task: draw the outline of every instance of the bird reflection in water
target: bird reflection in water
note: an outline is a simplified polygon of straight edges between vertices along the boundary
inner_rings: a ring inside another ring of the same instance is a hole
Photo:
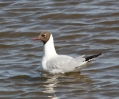
[[[60,99],[61,96],[60,94],[60,97],[58,97],[57,93],[59,94],[61,92],[62,95],[61,89],[63,92],[64,92],[62,96],[64,96],[65,99],[65,92],[63,91],[67,91],[65,90],[70,91],[70,89],[72,93],[72,90],[77,90],[78,86],[80,88],[78,90],[86,89],[91,90],[92,88],[92,84],[93,86],[92,82],[93,82],[88,76],[84,75],[80,75],[80,73],[68,73],[66,74],[62,74],[54,75],[50,76],[46,74],[45,76],[47,76],[47,80],[45,81],[43,86],[45,87],[43,92],[49,95],[46,97],[49,97],[51,99]],[[79,86],[74,85],[77,84],[75,83],[79,84]],[[69,88],[68,90],[66,89],[68,86]],[[81,86],[84,84],[86,86]]]
[[[54,88],[57,87],[57,83],[59,82],[58,79],[58,77],[62,76],[59,74],[60,75],[56,75],[48,77],[48,78],[44,83],[46,84],[42,86],[46,87],[45,88],[43,92],[46,93],[54,94],[52,95],[47,96],[51,99],[61,99],[59,98],[55,95],[55,91],[56,92]],[[46,75],[45,74],[45,76],[46,76]]]

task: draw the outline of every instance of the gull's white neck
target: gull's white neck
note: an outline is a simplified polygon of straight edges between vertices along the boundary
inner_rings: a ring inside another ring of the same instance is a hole
[[[52,58],[57,55],[54,45],[54,42],[52,34],[51,34],[49,39],[44,46],[44,58],[45,56],[48,60]]]

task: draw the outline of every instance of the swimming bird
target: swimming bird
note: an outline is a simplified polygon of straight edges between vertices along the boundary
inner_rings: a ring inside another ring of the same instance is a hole
[[[34,40],[39,40],[43,42],[44,48],[44,55],[42,59],[42,62],[41,63],[44,70],[52,74],[65,73],[72,72],[76,72],[80,71],[83,67],[85,67],[84,65],[89,62],[93,60],[92,59],[99,56],[100,55],[102,54],[100,53],[95,55],[87,56],[89,57],[84,57],[84,55],[76,57],[76,58],[66,55],[61,55],[57,54],[54,46],[54,41],[53,36],[50,32],[46,31],[42,32],[37,38],[34,38]]]

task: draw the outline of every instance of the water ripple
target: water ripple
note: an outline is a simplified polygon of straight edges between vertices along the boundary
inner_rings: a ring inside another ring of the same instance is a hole
[[[41,1],[33,0],[35,1],[27,0],[1,0],[0,3],[0,53],[0,81],[0,97],[3,99],[9,99],[13,98],[18,99],[40,98],[47,99],[67,99],[71,98],[80,99],[78,98],[87,99],[98,99],[102,98],[107,99],[111,98],[118,99],[118,83],[119,75],[118,77],[119,64],[118,60],[119,54],[119,46],[118,48],[119,42],[119,27],[119,13],[118,8],[119,2],[116,0],[111,1],[109,0],[99,0],[97,1],[93,0],[89,0],[61,1],[47,0]],[[81,73],[71,73],[63,75],[50,75],[42,71],[40,62],[43,54],[42,41],[34,42],[33,38],[38,36],[44,30],[50,31],[53,35],[55,40],[55,46],[58,53],[63,54],[68,54],[76,57],[76,56],[85,54],[87,55],[96,54],[102,52],[102,56],[97,59],[87,67],[82,70]]]

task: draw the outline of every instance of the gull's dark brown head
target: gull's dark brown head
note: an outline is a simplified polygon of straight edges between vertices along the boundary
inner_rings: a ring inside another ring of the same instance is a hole
[[[51,33],[47,31],[42,32],[37,38],[34,38],[34,40],[40,40],[45,44],[46,44],[50,37]]]

